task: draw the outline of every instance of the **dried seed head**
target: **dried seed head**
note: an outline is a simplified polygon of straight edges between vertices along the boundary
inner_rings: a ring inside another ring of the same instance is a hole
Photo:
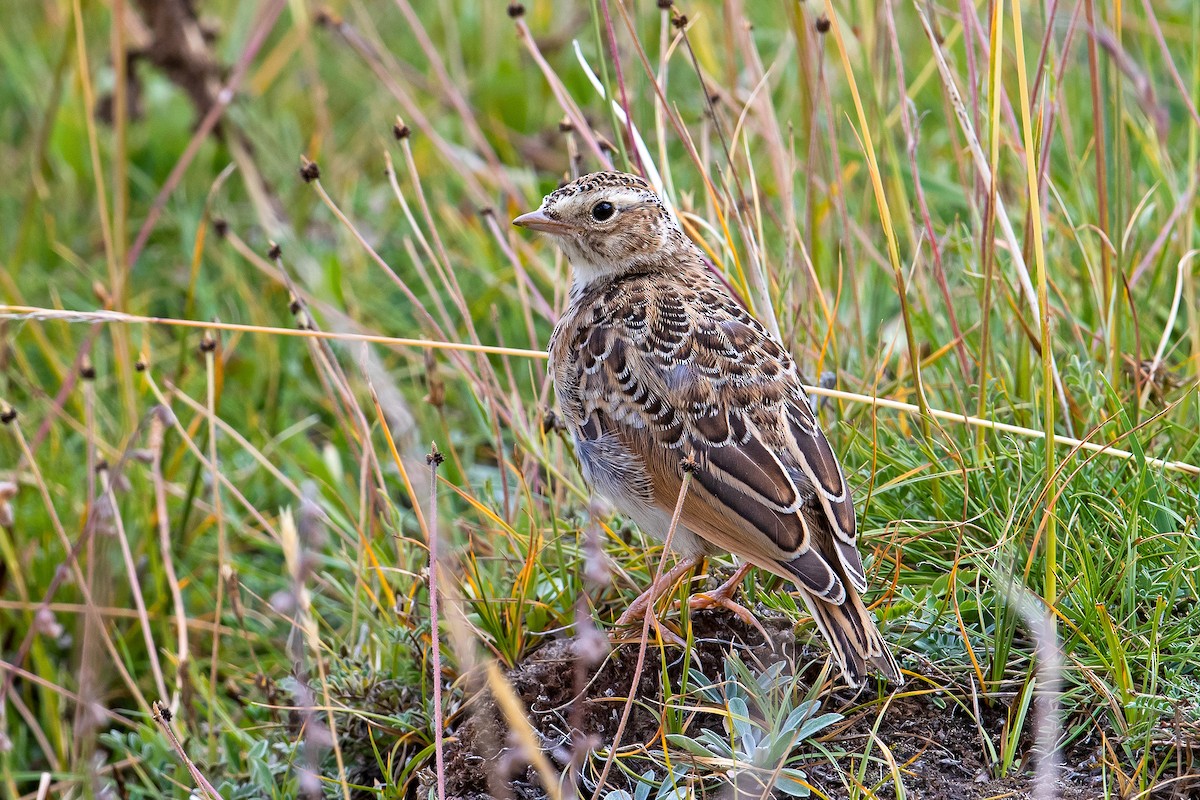
[[[588,585],[595,587],[602,587],[610,583],[612,579],[612,574],[608,560],[602,549],[599,525],[595,520],[597,516],[593,515],[593,521],[587,526],[583,545],[584,559],[584,578]]]
[[[241,591],[238,573],[228,564],[223,564],[220,569],[220,576],[225,585],[231,608],[239,622],[244,623],[244,613],[240,597]]]
[[[280,245],[273,241],[270,242],[270,247],[267,253],[268,258],[272,260],[277,260],[281,258],[282,252]]]
[[[16,493],[18,488],[16,483],[12,481],[4,481],[0,483],[0,527],[9,528],[13,526],[15,519],[15,513],[12,505],[9,501]]]
[[[301,488],[301,499],[296,520],[298,536],[305,547],[312,549],[320,549],[327,543],[328,535],[326,523],[327,517],[318,501],[320,497],[316,484],[307,480]]]
[[[229,226],[228,221],[220,217],[216,217],[212,222],[214,231],[219,238],[225,238],[228,232]]]
[[[16,409],[6,404],[2,404],[0,407],[0,423],[9,424],[13,422],[18,416]]]
[[[85,356],[81,362],[80,371],[80,376],[83,380],[90,381],[94,380],[96,376],[96,372],[94,366],[89,357]]]
[[[544,433],[548,434],[567,431],[566,425],[559,415],[552,408],[544,408],[542,414],[541,426]]]
[[[135,363],[134,367],[136,372],[144,372],[147,367],[147,363],[144,357],[140,357]]]
[[[99,474],[99,482],[103,490],[96,499],[92,516],[89,520],[92,524],[94,533],[99,536],[116,536],[116,528],[114,522],[116,516],[113,504],[109,499],[107,492],[108,482],[108,471]]]
[[[315,12],[313,18],[316,25],[320,27],[339,27],[342,23],[342,19],[330,9],[323,7]]]
[[[301,159],[301,166],[299,170],[300,177],[307,183],[309,183],[320,178],[320,171],[318,165],[314,162],[302,156]]]
[[[50,608],[43,606],[35,612],[33,623],[33,627],[38,633],[51,639],[57,639],[63,634],[64,630],[63,626],[58,622],[54,613]]]
[[[288,590],[281,590],[274,593],[269,599],[269,606],[278,613],[286,616],[291,614],[297,609],[298,605],[296,598],[292,591]]]
[[[298,791],[299,795],[310,800],[315,800],[323,795],[323,787],[322,780],[313,769],[301,765],[296,772],[298,779]],[[315,720],[310,720],[306,728],[308,734],[306,742],[315,748],[325,749],[325,739],[332,743],[332,736],[318,736],[318,731],[324,727]]]
[[[525,13],[525,8],[523,4],[516,2],[512,2],[507,7],[507,13],[510,18],[516,19],[522,17]]]
[[[826,15],[822,14],[815,22],[815,28],[818,33],[825,34],[831,29],[831,21]]]
[[[426,401],[434,407],[439,409],[443,408],[445,401],[445,385],[438,372],[436,356],[432,350],[426,350],[424,354],[425,379],[428,390]]]
[[[177,418],[169,407],[161,404],[157,404],[151,409],[151,413],[158,424],[161,424],[164,429],[174,426],[177,422]]]
[[[392,130],[394,138],[398,141],[411,137],[411,128],[398,117],[397,118]]]
[[[561,133],[568,133],[575,130],[574,126],[569,117],[564,116],[559,123],[558,128]]]
[[[666,10],[670,9],[673,5],[673,0],[657,0],[657,6],[659,9]]]
[[[109,721],[105,705],[94,700],[87,700],[80,703],[77,708],[77,719],[76,730],[87,730],[102,729]],[[94,756],[92,760],[93,769],[99,767],[103,762]]]
[[[328,727],[319,720],[314,717],[307,726],[306,744],[322,750],[330,750],[334,744],[334,739]],[[313,784],[310,796],[321,797],[323,782],[315,773],[311,773]]]
[[[682,30],[687,26],[688,22],[687,15],[679,14],[673,18],[672,23],[675,28]]]
[[[217,346],[217,342],[210,332],[206,332],[203,337],[199,346],[200,353],[210,353],[215,351]]]
[[[431,450],[426,457],[427,464],[436,469],[439,466],[443,463],[445,459],[443,454],[438,449],[435,443],[431,443]]]
[[[700,469],[700,465],[693,456],[690,454],[680,461],[680,467],[684,473],[692,473],[696,472]]]
[[[596,626],[590,614],[584,608],[583,612],[576,615],[578,634],[572,651],[585,665],[592,666],[601,663],[611,650],[611,644],[607,635]]]

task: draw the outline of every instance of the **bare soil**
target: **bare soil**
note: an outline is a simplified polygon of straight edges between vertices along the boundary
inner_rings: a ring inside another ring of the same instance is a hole
[[[905,797],[914,800],[973,800],[1032,797],[1030,764],[1018,764],[1013,775],[994,777],[983,759],[982,734],[998,743],[1005,723],[1006,708],[982,704],[978,723],[948,696],[921,695],[893,698],[877,726],[878,703],[856,713],[863,699],[843,690],[824,697],[823,707],[847,715],[822,741],[828,749],[862,753],[873,728],[902,773]],[[508,674],[555,770],[569,770],[592,747],[612,741],[632,682],[638,645],[619,645],[599,666],[585,667],[581,643],[573,637],[547,642]],[[447,796],[456,800],[539,799],[546,797],[535,770],[523,760],[501,712],[488,691],[478,691],[451,722],[446,750]],[[816,679],[822,659],[799,641],[785,618],[760,618],[768,638],[723,609],[692,613],[696,644],[691,663],[711,677],[722,675],[721,663],[731,647],[739,650],[745,663],[764,667],[784,657],[799,667],[804,679]],[[659,729],[658,706],[664,669],[657,649],[649,650],[635,694],[647,702],[636,704],[621,738],[622,746],[655,742]],[[1063,800],[1081,800],[1104,796],[1095,742],[1086,742],[1065,753],[1056,795]],[[847,795],[841,769],[857,769],[859,763],[835,765],[813,753],[816,760],[804,767],[810,781],[832,799]],[[878,759],[866,769],[863,782],[882,798],[897,797],[877,743],[872,752]],[[668,647],[666,674],[673,683],[680,681],[681,650]],[[1174,787],[1183,794],[1155,794],[1150,797],[1190,797],[1189,791],[1200,791],[1200,778],[1185,778]],[[689,730],[696,733],[703,727],[721,728],[716,715],[697,715]],[[622,772],[614,767],[608,779],[609,789],[629,788]],[[427,797],[433,774],[424,773],[416,796]]]

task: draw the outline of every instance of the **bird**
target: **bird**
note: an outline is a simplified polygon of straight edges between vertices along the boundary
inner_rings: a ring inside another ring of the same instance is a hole
[[[857,544],[856,520],[850,489],[840,465],[816,418],[789,349],[738,301],[651,186],[637,175],[605,171],[582,175],[545,196],[538,209],[514,218],[513,225],[550,235],[567,258],[573,274],[567,306],[554,328],[548,348],[557,401],[587,483],[647,534],[670,543],[685,568],[696,565],[709,555],[724,552],[737,556],[745,567],[706,600],[726,605],[747,568],[755,566],[793,582],[828,644],[846,685],[856,689],[872,671],[895,683],[904,682],[896,661],[861,597],[868,584]],[[669,527],[688,471],[692,474],[675,530]],[[637,601],[644,610],[663,586],[653,586]]]

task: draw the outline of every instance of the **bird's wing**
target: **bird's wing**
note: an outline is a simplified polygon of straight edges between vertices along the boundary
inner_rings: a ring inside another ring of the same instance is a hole
[[[556,374],[566,417],[575,419],[576,436],[582,443],[618,441],[644,470],[655,503],[666,510],[675,506],[688,459],[696,463],[695,477],[683,510],[683,523],[715,545],[785,577],[799,579],[811,592],[835,604],[845,600],[844,579],[861,592],[867,586],[856,544],[855,518],[850,494],[839,465],[811,411],[792,358],[717,282],[700,279],[695,285],[635,275],[616,282],[595,294],[579,312],[578,323],[557,335]]]

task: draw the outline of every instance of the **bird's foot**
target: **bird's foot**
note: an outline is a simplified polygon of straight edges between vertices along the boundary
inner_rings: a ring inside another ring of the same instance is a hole
[[[661,576],[648,588],[634,600],[617,621],[614,629],[609,639],[625,639],[618,631],[639,622],[644,623],[648,619],[658,631],[664,640],[680,646],[687,646],[680,636],[660,622],[653,608],[656,602],[671,591],[681,578],[694,569],[700,559],[685,559]]]
[[[759,621],[748,609],[734,601],[733,597],[746,574],[753,566],[748,563],[742,563],[732,576],[713,591],[694,594],[689,601],[689,609],[694,610],[700,610],[721,607],[728,610],[748,625],[758,630],[765,640],[770,640],[769,636]]]
[[[652,603],[648,603],[639,608],[633,616],[629,613],[636,610],[631,608],[618,620],[617,628],[610,632],[610,642],[614,644],[621,644],[629,642],[638,642],[641,634],[628,635],[628,627],[639,622],[644,623],[649,620],[649,626],[644,626],[644,631],[652,628],[665,643],[683,648],[687,647],[686,641],[674,630],[662,621],[654,611]]]

